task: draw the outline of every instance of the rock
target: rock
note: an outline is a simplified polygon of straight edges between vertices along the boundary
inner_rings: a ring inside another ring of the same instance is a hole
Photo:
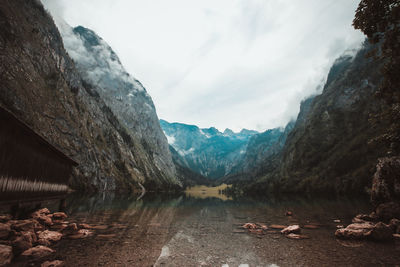
[[[46,246],[50,246],[51,244],[52,243],[48,240],[44,239],[40,239],[36,242],[40,245]]]
[[[309,239],[309,236],[305,235],[301,235],[292,233],[288,234],[285,236],[290,239],[298,239],[296,240],[303,239]]]
[[[54,231],[45,230],[45,231],[38,233],[38,236],[39,240],[46,240],[51,242],[55,242],[59,241],[62,237],[62,234],[58,232]]]
[[[62,230],[62,231],[64,235],[68,235],[75,234],[78,230],[77,224],[75,223],[71,223],[66,227]]]
[[[247,230],[251,233],[260,235],[263,234],[263,230],[261,229],[249,229]]]
[[[365,214],[359,214],[353,219],[356,219],[364,221],[375,221],[377,218],[375,213],[374,212],[369,215]]]
[[[335,235],[337,238],[350,239],[363,239],[370,235],[371,232],[375,225],[369,222],[365,222],[363,223],[354,223],[349,225],[345,228],[343,228],[336,230]]]
[[[379,205],[376,209],[376,213],[379,218],[380,219],[384,221],[388,221],[394,218],[400,219],[400,204],[395,202],[389,202],[387,203],[383,203]]]
[[[277,229],[282,230],[280,229],[284,229],[288,226],[280,225],[273,224],[269,226],[271,229]]]
[[[13,257],[12,247],[10,246],[4,245],[0,245],[0,266],[5,266],[11,263],[11,261]]]
[[[16,255],[18,255],[27,250],[31,248],[32,248],[32,238],[28,235],[22,235],[18,237],[13,241],[12,242],[13,253]]]
[[[92,226],[91,229],[102,230],[108,229],[108,226],[106,225],[94,225],[96,226]]]
[[[76,234],[70,235],[69,234],[68,238],[73,239],[80,239],[85,238],[92,235],[93,234],[90,230],[84,229],[80,229]]]
[[[5,223],[11,220],[12,218],[12,216],[8,214],[2,214],[4,215],[0,215],[0,223]]]
[[[400,157],[387,157],[383,158],[380,158],[376,167],[376,171],[373,179],[371,193],[371,199],[374,204],[377,205],[384,203],[391,202],[395,199],[400,199]]]
[[[11,228],[15,229],[17,231],[26,231],[33,232],[35,227],[35,224],[37,221],[33,219],[29,220],[21,220],[17,221],[11,225]]]
[[[50,228],[53,230],[62,231],[68,227],[68,224],[63,223],[59,224],[55,224],[57,223],[53,224]]]
[[[292,225],[287,227],[280,232],[283,234],[291,234],[289,233],[299,234],[301,231],[301,229],[299,225]]]
[[[46,208],[45,208],[38,210],[32,213],[31,216],[32,218],[36,220],[40,223],[47,226],[51,226],[53,223],[51,218],[49,215],[50,211]]]
[[[0,223],[0,239],[7,239],[9,237],[11,230],[10,225],[4,223]]]
[[[285,215],[287,216],[291,216],[294,214],[290,211],[286,211]]]
[[[36,211],[36,213],[41,214],[46,214],[44,215],[50,214],[50,210],[49,212],[48,208],[41,208],[43,209],[38,209],[40,210]]]
[[[53,213],[53,219],[56,220],[63,220],[67,218],[68,216],[63,212],[57,212]]]
[[[391,227],[388,225],[381,222],[378,222],[373,228],[369,235],[370,238],[376,241],[386,241],[391,240],[393,236],[392,237],[393,232]]]
[[[257,228],[256,224],[252,223],[247,223],[243,225],[242,228],[249,229],[256,229]]]
[[[25,251],[21,254],[22,258],[32,260],[34,261],[37,260],[44,258],[56,252],[52,249],[46,246],[38,245],[40,246],[33,247]]]
[[[400,228],[399,229],[400,225],[400,220],[395,218],[393,219],[389,222],[390,227],[391,227],[394,233],[398,233],[398,231]]]
[[[90,225],[85,223],[82,223],[77,226],[81,229],[90,229],[93,227],[91,226]]]
[[[268,226],[262,223],[256,223],[259,228],[263,230],[267,230],[268,228]]]
[[[60,260],[56,260],[52,261],[47,261],[41,264],[41,267],[60,267],[65,266],[64,262]]]

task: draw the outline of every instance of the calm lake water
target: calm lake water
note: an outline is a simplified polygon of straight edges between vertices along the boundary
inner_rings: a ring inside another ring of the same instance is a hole
[[[367,200],[299,198],[301,197],[257,200],[250,199],[230,200],[223,200],[217,197],[194,198],[189,195],[170,196],[166,195],[146,195],[141,199],[111,194],[92,196],[71,195],[67,200],[68,221],[96,225],[93,236],[76,240],[64,239],[56,245],[57,254],[53,258],[64,260],[68,266],[225,266],[387,266],[400,264],[400,245],[398,241],[386,243],[337,241],[334,235],[337,224],[349,224],[356,213],[370,213],[370,206]],[[240,233],[238,226],[247,222],[259,222],[267,225],[276,224],[287,225],[297,223],[318,225],[318,229],[303,229],[302,233],[308,235],[310,239],[298,240],[288,239],[277,231],[269,231],[263,235]],[[292,217],[284,215],[287,210],[294,212]],[[342,220],[335,224],[334,220]]]

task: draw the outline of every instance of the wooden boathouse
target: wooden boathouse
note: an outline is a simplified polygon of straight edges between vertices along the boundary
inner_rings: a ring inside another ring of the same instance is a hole
[[[15,199],[27,199],[62,194],[68,190],[68,181],[72,172],[73,167],[79,165],[75,161],[67,156],[55,147],[7,110],[0,106],[0,201],[5,201]]]

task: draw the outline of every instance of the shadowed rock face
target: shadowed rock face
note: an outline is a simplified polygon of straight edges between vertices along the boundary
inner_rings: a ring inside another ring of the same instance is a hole
[[[120,109],[113,109],[108,106],[114,103],[103,92],[109,84],[99,86],[88,79],[81,69],[78,70],[64,48],[62,39],[53,21],[38,1],[1,1],[0,7],[0,105],[9,110],[67,155],[76,160],[80,164],[74,171],[70,185],[77,189],[108,190],[129,190],[137,188],[137,183],[141,182],[155,188],[180,186],[180,182],[174,176],[174,170],[166,141],[159,135],[160,129],[151,99],[144,90],[139,90],[141,84],[128,76],[121,84],[132,90],[132,104],[136,104],[136,117],[130,122],[127,118],[131,112],[122,117]],[[140,116],[147,118],[142,124],[129,127]],[[115,62],[119,62],[115,54],[110,52],[111,57]],[[156,132],[157,138],[148,133],[152,131]],[[155,147],[162,147],[158,151]]]
[[[366,43],[355,56],[343,56],[336,60],[330,71],[322,93],[302,103],[300,113],[294,126],[288,135],[281,152],[264,159],[264,172],[260,174],[254,183],[249,184],[245,190],[264,192],[270,190],[275,190],[289,192],[307,192],[358,193],[365,192],[365,188],[369,187],[377,158],[382,156],[386,150],[382,147],[370,146],[369,141],[382,133],[387,125],[384,121],[371,128],[370,116],[379,112],[383,104],[375,95],[381,79],[379,69],[382,63],[365,56],[372,47]]]

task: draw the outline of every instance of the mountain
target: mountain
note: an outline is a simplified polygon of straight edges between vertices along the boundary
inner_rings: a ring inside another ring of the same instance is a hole
[[[1,57],[0,86],[0,105],[13,113],[52,144],[79,163],[71,178],[70,184],[74,189],[91,190],[133,190],[140,189],[140,183],[150,189],[164,189],[181,187],[181,183],[177,178],[175,169],[166,139],[161,130],[152,100],[142,85],[125,71],[117,56],[107,44],[92,31],[82,27],[72,29],[66,24],[59,25],[62,37],[53,20],[38,1],[29,1],[18,0],[0,2],[0,53]]]
[[[322,93],[302,103],[301,110],[294,126],[288,135],[281,152],[275,160],[278,164],[259,175],[257,179],[247,185],[243,185],[244,191],[264,193],[268,191],[293,192],[329,192],[341,194],[348,193],[363,193],[371,183],[371,178],[375,168],[377,158],[384,155],[385,148],[370,145],[370,141],[384,132],[387,122],[381,121],[372,128],[369,120],[382,109],[383,103],[375,95],[381,80],[381,74],[377,71],[383,63],[366,56],[374,48],[369,44],[365,43],[355,56],[345,55],[337,59],[331,68]]]
[[[272,170],[279,164],[278,160],[278,156],[283,148],[287,137],[294,125],[294,122],[289,122],[285,128],[276,128],[264,131],[266,132],[253,135],[249,140],[244,156],[239,160],[228,175],[218,181],[230,184],[242,180],[250,180],[254,179],[270,170]]]
[[[168,142],[181,157],[181,164],[195,172],[211,179],[217,179],[230,173],[235,165],[244,155],[248,141],[253,135],[258,133],[255,131],[243,129],[240,133],[235,133],[231,130],[227,129],[222,133],[213,127],[201,129],[194,125],[190,125],[179,123],[170,123],[164,120],[160,120],[161,126],[168,140]]]

